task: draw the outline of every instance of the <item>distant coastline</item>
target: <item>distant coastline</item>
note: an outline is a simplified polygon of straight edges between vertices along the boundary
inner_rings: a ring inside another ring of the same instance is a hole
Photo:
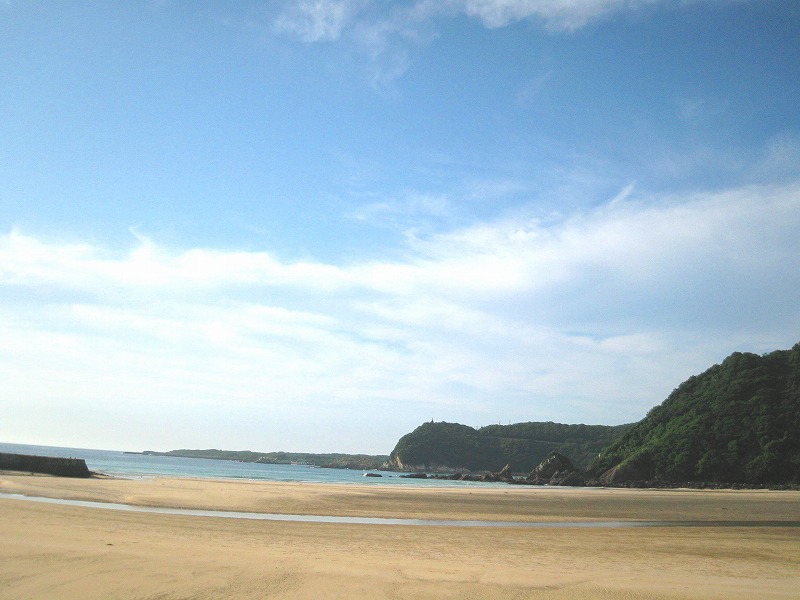
[[[147,456],[197,458],[232,461],[250,463],[284,465],[301,465],[316,467],[342,469],[371,470],[380,469],[389,459],[389,455],[376,455],[333,453],[295,453],[279,451],[275,452],[236,451],[213,449],[178,449],[164,452],[148,450],[137,452],[125,452],[125,454],[134,454]]]

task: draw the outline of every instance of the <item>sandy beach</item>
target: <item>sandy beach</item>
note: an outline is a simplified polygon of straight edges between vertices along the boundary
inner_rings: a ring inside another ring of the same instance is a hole
[[[273,598],[626,598],[797,598],[800,587],[800,527],[672,527],[619,529],[418,527],[262,521],[110,511],[0,498],[0,598],[150,599]],[[315,515],[536,522],[635,520],[684,521],[800,521],[800,492],[504,488],[436,489],[157,478],[144,480],[98,479],[82,480],[0,473],[0,492],[151,506]]]

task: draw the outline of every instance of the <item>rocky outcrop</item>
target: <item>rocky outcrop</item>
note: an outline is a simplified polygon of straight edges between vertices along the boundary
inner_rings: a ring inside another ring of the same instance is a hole
[[[513,481],[514,479],[513,475],[511,472],[509,464],[506,464],[497,475],[498,479],[502,481]]]
[[[65,477],[89,478],[91,474],[84,459],[52,457],[5,453],[0,453],[0,470],[20,471],[24,472],[46,474]]]
[[[576,470],[575,471],[555,475],[548,483],[548,485],[561,486],[582,487],[586,485],[586,481],[584,475]]]
[[[599,478],[599,483],[604,486],[616,486],[630,482],[649,480],[648,473],[637,467],[634,462],[628,462],[616,466],[603,473]]]
[[[392,455],[389,459],[382,463],[379,470],[392,472],[423,473],[435,474],[460,472],[458,473],[471,473],[471,470],[467,468],[439,462],[419,463],[405,463],[398,455]]]
[[[426,476],[432,479],[462,481],[487,482],[496,482],[519,483],[524,480],[515,479],[512,473],[509,465],[505,465],[499,472],[488,472],[480,474],[462,473],[458,472],[449,474],[434,474]],[[426,474],[417,474],[417,476]]]
[[[533,469],[526,479],[527,482],[536,485],[573,486],[585,486],[585,480],[582,474],[574,467],[569,459],[563,455],[555,451],[550,453],[538,466]]]
[[[509,465],[507,464],[498,472],[491,472],[478,475],[462,475],[461,480],[467,480],[487,482],[499,482],[514,483],[515,481]]]

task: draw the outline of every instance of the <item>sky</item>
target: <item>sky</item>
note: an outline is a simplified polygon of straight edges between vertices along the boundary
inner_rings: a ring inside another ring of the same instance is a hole
[[[474,425],[532,421],[615,425],[639,420],[683,381],[738,351],[764,353],[800,342],[800,3],[791,0],[368,0],[63,2],[2,0],[0,6],[0,441],[128,450],[202,448],[389,454],[398,438],[428,420]]]

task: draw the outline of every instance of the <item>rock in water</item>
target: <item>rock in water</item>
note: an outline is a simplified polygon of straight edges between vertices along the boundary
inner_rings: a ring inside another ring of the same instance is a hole
[[[497,475],[500,480],[509,481],[513,481],[514,478],[511,472],[510,465],[506,464]]]
[[[567,457],[553,450],[529,475],[527,481],[534,484],[543,485],[580,486],[585,485],[584,477],[575,468]]]

